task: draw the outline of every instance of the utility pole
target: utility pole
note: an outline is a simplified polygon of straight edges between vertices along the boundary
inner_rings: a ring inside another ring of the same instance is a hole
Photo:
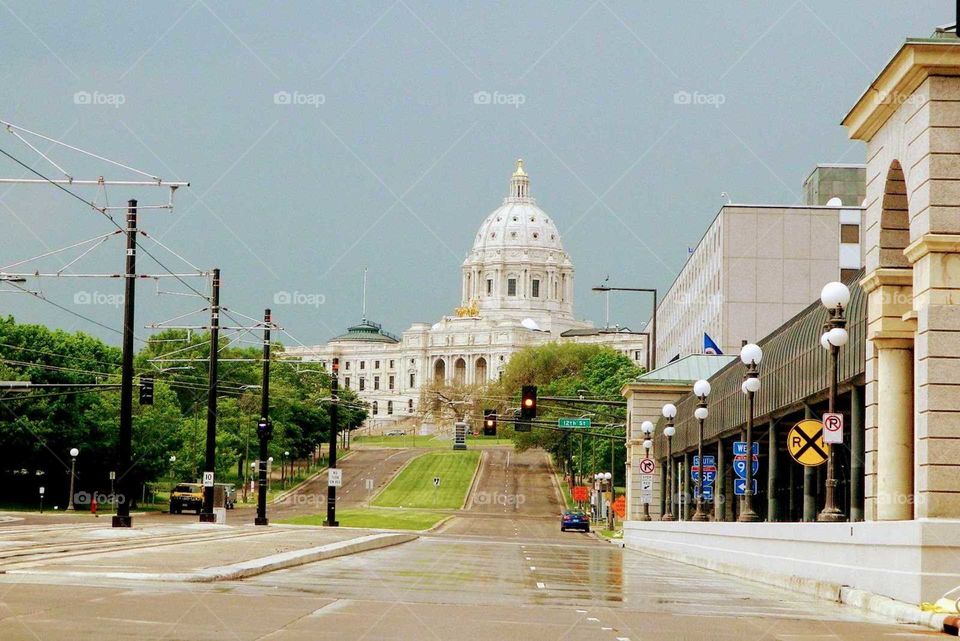
[[[210,342],[207,425],[203,501],[199,522],[215,522],[215,516],[213,512],[214,490],[212,480],[215,470],[217,406],[218,378],[219,307],[220,268],[214,268],[212,279]]]
[[[117,469],[121,471],[118,484],[121,500],[118,504],[117,512],[112,518],[112,527],[131,527],[130,504],[132,493],[130,489],[129,474],[131,470],[132,430],[132,421],[134,328],[135,293],[136,289],[136,246],[137,224],[137,199],[128,200],[126,239],[126,255],[124,277],[124,309],[123,320],[120,404],[120,419],[117,450]]]
[[[338,382],[339,358],[332,358],[332,372],[330,388],[331,398],[329,413],[330,418],[329,439],[329,453],[328,470],[336,470],[336,457],[338,422]],[[335,527],[339,525],[336,519],[336,487],[331,486],[328,479],[327,498],[327,519],[325,525]]]
[[[257,506],[257,515],[255,519],[255,525],[268,525],[269,522],[266,513],[267,487],[267,474],[268,442],[272,435],[272,426],[269,414],[270,347],[271,309],[266,309],[264,313],[263,362],[261,392],[261,420],[258,426],[259,448],[259,464]]]

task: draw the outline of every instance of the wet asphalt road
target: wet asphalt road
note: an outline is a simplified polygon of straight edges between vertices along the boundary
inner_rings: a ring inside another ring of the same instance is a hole
[[[583,533],[559,533],[559,498],[545,454],[494,450],[486,453],[466,512],[449,520],[443,529],[406,544],[271,573],[242,581],[216,584],[150,584],[87,580],[71,586],[0,583],[0,637],[5,641],[63,639],[209,639],[291,641],[328,639],[340,641],[385,640],[528,641],[547,640],[676,641],[697,639],[750,641],[885,640],[946,638],[931,631],[872,618],[848,608],[619,548]]]

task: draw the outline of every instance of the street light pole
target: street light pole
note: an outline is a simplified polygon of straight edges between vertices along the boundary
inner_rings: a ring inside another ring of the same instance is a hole
[[[820,341],[830,350],[830,373],[828,407],[828,413],[835,413],[839,370],[839,348],[847,343],[849,338],[844,317],[844,307],[849,302],[850,292],[846,286],[838,282],[831,282],[824,286],[821,293],[821,301],[830,314],[826,330]],[[831,443],[828,447],[828,455],[825,504],[823,509],[818,515],[817,520],[823,522],[839,522],[846,521],[846,516],[837,504],[838,470],[838,458],[835,454],[835,449]]]
[[[700,401],[694,412],[695,417],[698,421],[698,471],[696,483],[697,496],[695,513],[692,518],[693,521],[708,521],[708,516],[703,510],[703,495],[705,471],[703,448],[703,442],[704,422],[708,415],[706,399],[712,389],[708,380],[700,379],[694,385],[694,392]]]
[[[71,465],[69,489],[69,501],[67,509],[72,511],[75,510],[74,499],[74,490],[75,468],[76,459],[79,453],[78,448],[71,448],[70,452],[71,460]]]
[[[652,327],[651,330],[650,342],[652,342],[652,349],[648,344],[648,359],[650,363],[650,370],[657,369],[657,323],[658,301],[658,290],[655,288],[642,288],[610,287],[602,285],[601,286],[592,287],[592,291],[603,292],[619,291],[628,292],[641,292],[652,293],[653,297],[653,310],[651,322]]]
[[[641,425],[641,430],[644,436],[643,446],[645,450],[645,459],[650,459],[650,450],[652,447],[652,435],[655,427],[651,421],[644,421]],[[639,520],[643,521],[651,521],[649,500],[643,503],[643,513]]]
[[[270,361],[271,355],[270,342],[272,319],[270,308],[264,311],[264,324],[261,392],[261,415],[257,430],[259,442],[257,513],[255,520],[255,525],[268,525],[269,521],[266,512],[267,494],[268,488],[267,471],[268,443],[272,436],[272,422],[270,418],[269,407]]]
[[[740,354],[740,359],[747,367],[746,377],[742,385],[742,391],[747,395],[748,405],[746,436],[745,471],[745,483],[741,513],[738,517],[739,522],[759,522],[760,518],[753,509],[753,434],[754,412],[754,395],[760,388],[758,366],[763,356],[761,348],[755,344],[747,344],[742,347]]]
[[[124,301],[121,367],[120,411],[118,437],[116,452],[116,465],[119,472],[119,489],[122,500],[118,505],[117,513],[112,517],[112,527],[131,527],[130,504],[134,498],[130,482],[133,420],[132,415],[134,369],[134,332],[136,281],[136,250],[138,203],[134,198],[128,201],[126,220],[126,253],[124,279]]]
[[[666,509],[661,518],[662,521],[674,521],[673,508],[673,476],[672,453],[672,437],[675,435],[676,429],[674,425],[674,419],[677,413],[677,407],[669,402],[662,407],[662,415],[668,421],[663,433],[667,436],[668,442],[667,473],[667,494]]]
[[[210,307],[211,318],[210,331],[210,346],[208,377],[207,421],[205,452],[204,476],[213,476],[215,472],[216,454],[216,442],[218,378],[219,336],[219,320],[220,306],[219,302],[220,286],[220,268],[214,268],[212,277]],[[203,499],[199,521],[213,523],[216,519],[214,512],[214,486],[205,483],[203,487]]]
[[[339,358],[332,358],[331,382],[330,386],[331,400],[329,410],[330,421],[329,434],[328,470],[336,470],[336,457],[338,422],[339,418],[338,409],[339,405],[338,390]],[[326,526],[336,527],[340,524],[336,519],[336,488],[330,484],[328,478],[327,497],[327,513]]]

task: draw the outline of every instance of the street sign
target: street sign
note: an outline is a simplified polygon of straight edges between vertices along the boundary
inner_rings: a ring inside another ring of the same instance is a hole
[[[844,420],[843,414],[839,413],[824,413],[822,419],[824,428],[823,439],[824,443],[833,444],[831,443],[843,444]]]
[[[736,475],[740,478],[746,478],[746,455],[739,455],[734,457],[733,465],[733,469]],[[756,475],[759,469],[759,456],[755,454],[752,458],[752,474]]]
[[[709,501],[713,500],[714,496],[714,487],[711,485],[704,485],[703,490],[703,501]],[[694,498],[700,498],[700,492],[699,488],[694,487]]]
[[[342,470],[337,468],[329,468],[328,471],[328,487],[342,487]]]
[[[365,489],[368,490],[373,490],[375,485],[373,479],[366,479],[365,482]]]
[[[114,480],[116,479],[116,472],[114,471],[110,471],[109,474],[109,480],[113,481]]]
[[[589,488],[586,486],[574,486],[572,489],[572,499],[576,502],[580,503],[585,502],[589,500]]]
[[[640,494],[641,504],[652,504],[653,492],[654,475],[642,475],[640,481]]]
[[[708,486],[714,483],[717,473],[717,469],[714,455],[704,456],[704,467],[703,465],[704,476],[703,485]],[[691,467],[691,477],[694,481],[698,481],[700,476],[700,461],[699,456],[693,456],[693,464]]]
[[[435,487],[439,487],[441,483],[441,478],[439,477],[434,477],[433,480],[433,484]]]
[[[587,418],[560,418],[558,421],[558,427],[565,428],[591,428],[591,419]]]
[[[463,422],[456,422],[455,427],[453,447],[454,450],[467,450],[466,439],[466,434],[468,427],[467,423]]]
[[[740,478],[735,478],[734,481],[734,489],[735,495],[746,495],[746,479]],[[752,491],[749,493],[755,495],[757,494],[757,480],[752,478]]]
[[[746,455],[746,441],[737,441],[733,443],[733,452],[734,456],[742,456]],[[752,445],[752,452],[755,456],[759,454],[759,443],[753,440]]]
[[[39,489],[39,493],[42,497],[45,493],[45,488],[44,486],[40,486]]]
[[[203,487],[214,487],[214,472],[210,471],[205,471],[203,474]]]
[[[639,469],[641,473],[646,475],[653,474],[656,468],[656,464],[654,460],[649,458],[645,458],[640,461],[639,465]]]
[[[814,419],[804,419],[795,424],[787,434],[787,448],[794,460],[804,466],[813,467],[819,466],[827,461],[829,449],[829,445],[824,445],[823,434],[823,423]]]

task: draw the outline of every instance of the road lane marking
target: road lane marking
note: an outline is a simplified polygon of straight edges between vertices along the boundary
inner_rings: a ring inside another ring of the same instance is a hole
[[[540,589],[544,589],[545,587],[545,583],[541,582],[537,582],[537,587]]]

